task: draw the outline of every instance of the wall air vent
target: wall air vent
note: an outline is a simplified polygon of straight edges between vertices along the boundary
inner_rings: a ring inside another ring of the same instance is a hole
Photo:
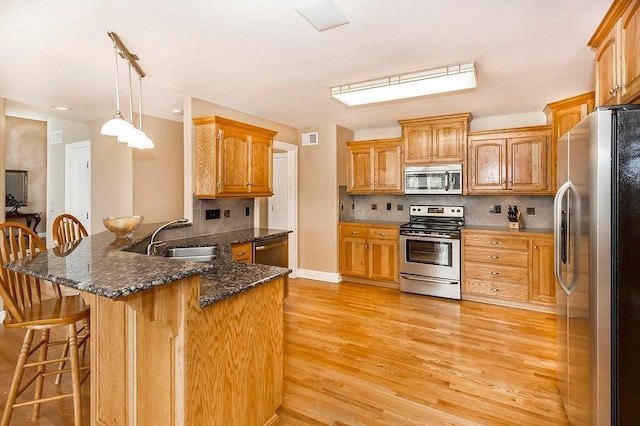
[[[314,132],[310,133],[302,133],[302,146],[305,146],[318,145],[318,132]]]

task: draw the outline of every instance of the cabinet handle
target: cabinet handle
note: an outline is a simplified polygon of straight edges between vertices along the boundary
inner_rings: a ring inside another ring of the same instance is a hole
[[[492,271],[489,273],[492,275],[499,275],[502,273],[498,272]]]
[[[612,94],[613,94],[615,90],[613,89],[615,88],[610,88],[609,93]]]
[[[490,288],[490,291],[495,292],[501,292],[501,289],[495,288]]]
[[[488,241],[489,244],[494,245],[498,245],[502,244],[502,242],[498,241]]]
[[[533,249],[537,249],[537,245],[535,245],[534,244]]]
[[[490,257],[488,258],[494,259],[498,259],[502,258],[499,256],[491,255],[487,257]]]
[[[383,237],[388,235],[385,233],[380,233],[377,235],[382,236],[383,236]]]
[[[502,184],[506,184],[506,180],[503,179],[502,182]]]
[[[246,254],[246,252],[242,251],[244,252],[240,252],[236,253],[236,256],[242,256]]]
[[[359,234],[359,231],[351,231],[351,234],[355,235]]]

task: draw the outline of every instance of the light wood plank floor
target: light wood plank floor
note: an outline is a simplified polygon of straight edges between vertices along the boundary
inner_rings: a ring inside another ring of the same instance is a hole
[[[540,425],[565,425],[566,421],[555,386],[555,316],[470,302],[460,302],[401,293],[395,290],[350,283],[332,284],[302,279],[291,279],[285,306],[285,401],[279,412],[282,425]],[[0,328],[0,367],[1,409],[4,403],[24,332]],[[72,408],[70,399],[43,405],[40,421],[30,422],[30,408],[16,409],[12,425],[53,425],[72,424]],[[84,397],[84,408],[88,419],[88,397]],[[68,379],[63,382],[61,392],[70,385]],[[58,391],[53,384],[44,390]],[[88,380],[83,387],[88,392]]]
[[[302,279],[291,280],[285,306],[285,401],[279,412],[283,425],[508,425],[561,425],[567,422],[556,387],[555,372],[556,364],[555,319],[553,315],[470,302],[461,302],[401,293],[396,290],[351,283],[331,284]]]

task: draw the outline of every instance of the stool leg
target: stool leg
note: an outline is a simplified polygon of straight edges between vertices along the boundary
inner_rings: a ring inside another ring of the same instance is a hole
[[[69,353],[69,347],[68,338],[69,338],[67,335],[67,342],[64,343],[62,352],[61,357],[62,358],[67,358]],[[54,384],[58,385],[61,383],[62,373],[58,373],[56,376]],[[67,359],[63,359],[59,364],[58,368],[59,370],[63,370]]]
[[[72,378],[74,413],[74,426],[82,426],[82,415],[81,392],[81,376],[79,360],[79,349],[77,345],[77,328],[75,323],[69,324],[69,329],[68,333],[69,337],[69,349]]]
[[[42,393],[44,381],[44,375],[46,368],[46,364],[40,364],[37,368],[37,372],[38,376],[35,383],[35,392],[34,399],[38,399],[42,398]],[[40,349],[38,358],[39,362],[44,362],[47,358],[50,331],[51,330],[47,329],[42,330],[42,335],[41,339],[43,343]],[[37,420],[39,416],[40,408],[40,403],[35,403],[33,409],[32,420]]]
[[[28,329],[25,336],[12,381],[9,392],[1,423],[2,426],[8,426],[12,415],[13,407],[15,403],[24,371],[24,365],[26,364],[31,345],[34,335],[34,331],[29,329]]]

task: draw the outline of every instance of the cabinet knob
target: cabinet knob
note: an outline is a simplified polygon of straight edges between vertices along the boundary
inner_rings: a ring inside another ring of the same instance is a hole
[[[377,235],[382,236],[387,236],[387,234],[385,233],[380,233]]]
[[[359,231],[351,231],[351,235],[352,234],[356,235],[359,234]]]
[[[500,272],[492,271],[489,273],[492,275],[498,275],[502,274]]]
[[[490,291],[495,292],[500,292],[501,290],[502,289],[494,288],[490,288]]]
[[[533,249],[537,249],[537,245],[535,245],[534,244]]]
[[[499,256],[491,255],[487,257],[490,257],[488,258],[494,259],[498,259],[502,258]]]
[[[240,256],[242,256],[246,254],[246,252],[239,252],[235,255]]]
[[[494,245],[499,245],[502,243],[499,241],[488,241],[489,244]]]

